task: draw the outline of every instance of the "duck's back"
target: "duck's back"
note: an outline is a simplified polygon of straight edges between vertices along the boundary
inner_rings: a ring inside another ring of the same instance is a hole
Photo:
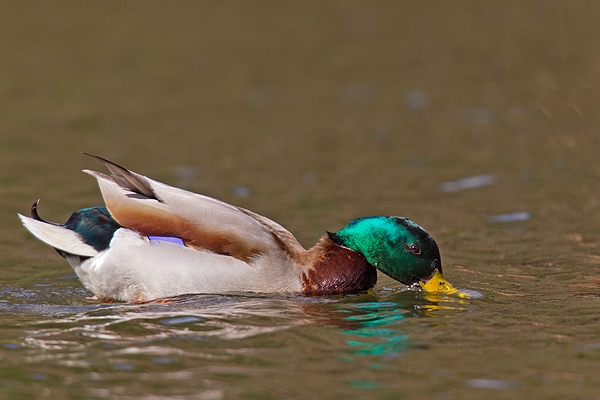
[[[134,230],[143,235],[154,235],[180,237],[189,247],[208,250],[220,254],[226,254],[245,262],[258,255],[264,255],[274,251],[285,251],[293,254],[303,251],[302,247],[289,231],[273,221],[246,210],[228,204],[210,197],[175,188],[128,171],[129,176],[145,183],[147,195],[152,193],[152,197],[131,190],[112,177],[95,172],[85,171],[96,177],[106,204],[113,218],[123,227]]]

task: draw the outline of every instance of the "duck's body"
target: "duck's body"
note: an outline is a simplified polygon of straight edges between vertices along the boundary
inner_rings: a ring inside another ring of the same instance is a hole
[[[376,270],[362,259],[356,257],[356,264],[345,269],[346,276],[333,279],[322,273],[319,264],[308,267],[283,254],[259,256],[255,262],[246,262],[233,257],[195,249],[159,240],[151,240],[129,229],[118,229],[109,249],[83,261],[79,258],[67,255],[67,259],[87,288],[100,298],[128,301],[144,301],[192,293],[227,293],[236,292],[329,294],[366,290],[376,282]],[[333,250],[331,254],[350,252],[342,248],[341,252]],[[316,277],[326,278],[321,280],[310,279]],[[331,243],[329,247],[337,246]]]
[[[437,245],[425,231],[413,222],[401,217],[369,217],[356,220],[340,231],[323,236],[313,248],[306,250],[289,231],[270,219],[212,198],[169,186],[130,171],[101,158],[112,172],[112,176],[90,171],[84,171],[97,178],[106,206],[78,210],[64,226],[46,222],[37,215],[37,202],[32,209],[32,217],[20,216],[25,227],[41,240],[54,247],[67,259],[85,286],[99,298],[126,301],[145,301],[184,294],[241,292],[327,294],[356,292],[368,289],[376,283],[376,267],[404,284],[411,284],[429,279],[441,266]]]

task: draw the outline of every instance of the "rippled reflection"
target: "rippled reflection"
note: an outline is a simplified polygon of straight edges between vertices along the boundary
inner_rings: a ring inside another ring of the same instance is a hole
[[[12,305],[14,311],[22,312],[26,310],[47,314],[48,318],[38,318],[29,324],[23,342],[24,346],[45,351],[41,354],[32,354],[30,361],[39,361],[43,359],[69,359],[63,364],[72,365],[84,365],[85,361],[75,361],[77,352],[83,360],[89,347],[96,346],[98,342],[127,347],[110,352],[114,354],[149,354],[162,357],[185,354],[180,349],[153,345],[171,339],[198,339],[217,338],[221,340],[241,340],[262,335],[271,335],[299,326],[314,324],[333,327],[348,337],[345,341],[353,355],[393,355],[406,350],[410,339],[403,329],[403,324],[409,317],[432,317],[436,311],[458,309],[469,304],[468,300],[446,296],[425,294],[416,290],[383,290],[378,293],[372,292],[355,296],[321,297],[286,296],[199,296],[184,296],[164,302],[154,302],[140,305],[87,303],[79,306],[51,306],[31,308],[31,304]]]
[[[13,358],[27,380],[48,382],[54,380],[85,388],[86,393],[95,396],[111,396],[119,393],[113,386],[122,380],[145,382],[202,381],[204,389],[218,398],[225,396],[226,391],[210,382],[249,380],[260,382],[263,373],[271,368],[285,369],[294,364],[287,361],[297,359],[301,365],[326,368],[332,358],[352,368],[362,368],[366,361],[369,369],[381,369],[407,351],[423,349],[423,342],[415,332],[427,320],[476,306],[472,301],[445,295],[430,296],[420,290],[402,287],[382,288],[355,295],[313,297],[276,295],[191,295],[142,304],[100,303],[86,299],[86,293],[74,277],[31,288],[3,287],[0,308],[8,321],[13,314],[19,337],[6,340],[0,354],[8,363],[0,372],[6,375]],[[345,387],[363,390],[373,390],[384,386],[378,379],[354,379],[345,382]],[[88,389],[89,382],[93,382],[94,390]]]
[[[360,326],[355,329],[345,330],[342,332],[357,338],[354,340],[347,340],[346,343],[356,349],[354,353],[358,355],[392,355],[406,350],[408,338],[398,326],[409,312],[405,310],[398,309],[396,303],[390,302],[374,302],[354,305],[353,309],[356,313],[345,318],[346,320],[356,322]]]
[[[379,301],[349,304],[339,304],[338,309],[346,314],[344,321],[353,323],[354,327],[341,330],[346,335],[354,336],[350,339],[345,342],[350,346],[354,355],[365,355],[395,357],[415,345],[411,346],[410,339],[404,324],[413,317],[433,317],[437,311],[461,310],[466,308],[473,302],[456,296],[441,294],[430,294],[415,290],[400,290],[394,295],[383,295]]]

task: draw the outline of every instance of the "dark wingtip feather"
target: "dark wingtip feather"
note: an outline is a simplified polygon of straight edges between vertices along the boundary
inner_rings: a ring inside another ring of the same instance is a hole
[[[94,158],[104,163],[111,173],[113,179],[119,186],[145,196],[151,198],[161,201],[144,177],[138,175],[117,164],[102,157],[85,152],[81,152],[84,154]]]
[[[82,154],[89,156],[98,160],[104,163],[108,166],[110,165],[116,167],[124,172],[129,173],[130,173],[130,171],[123,167],[111,161],[97,155],[85,152],[82,152]],[[110,171],[110,166],[109,169]]]

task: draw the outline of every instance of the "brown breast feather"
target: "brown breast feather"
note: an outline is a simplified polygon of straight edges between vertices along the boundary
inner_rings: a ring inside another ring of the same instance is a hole
[[[314,247],[307,251],[307,262],[308,268],[302,273],[302,285],[304,294],[333,294],[357,292],[369,289],[376,283],[377,277],[376,269],[368,263],[363,256],[349,249],[340,246],[332,242],[328,236],[324,236]]]

